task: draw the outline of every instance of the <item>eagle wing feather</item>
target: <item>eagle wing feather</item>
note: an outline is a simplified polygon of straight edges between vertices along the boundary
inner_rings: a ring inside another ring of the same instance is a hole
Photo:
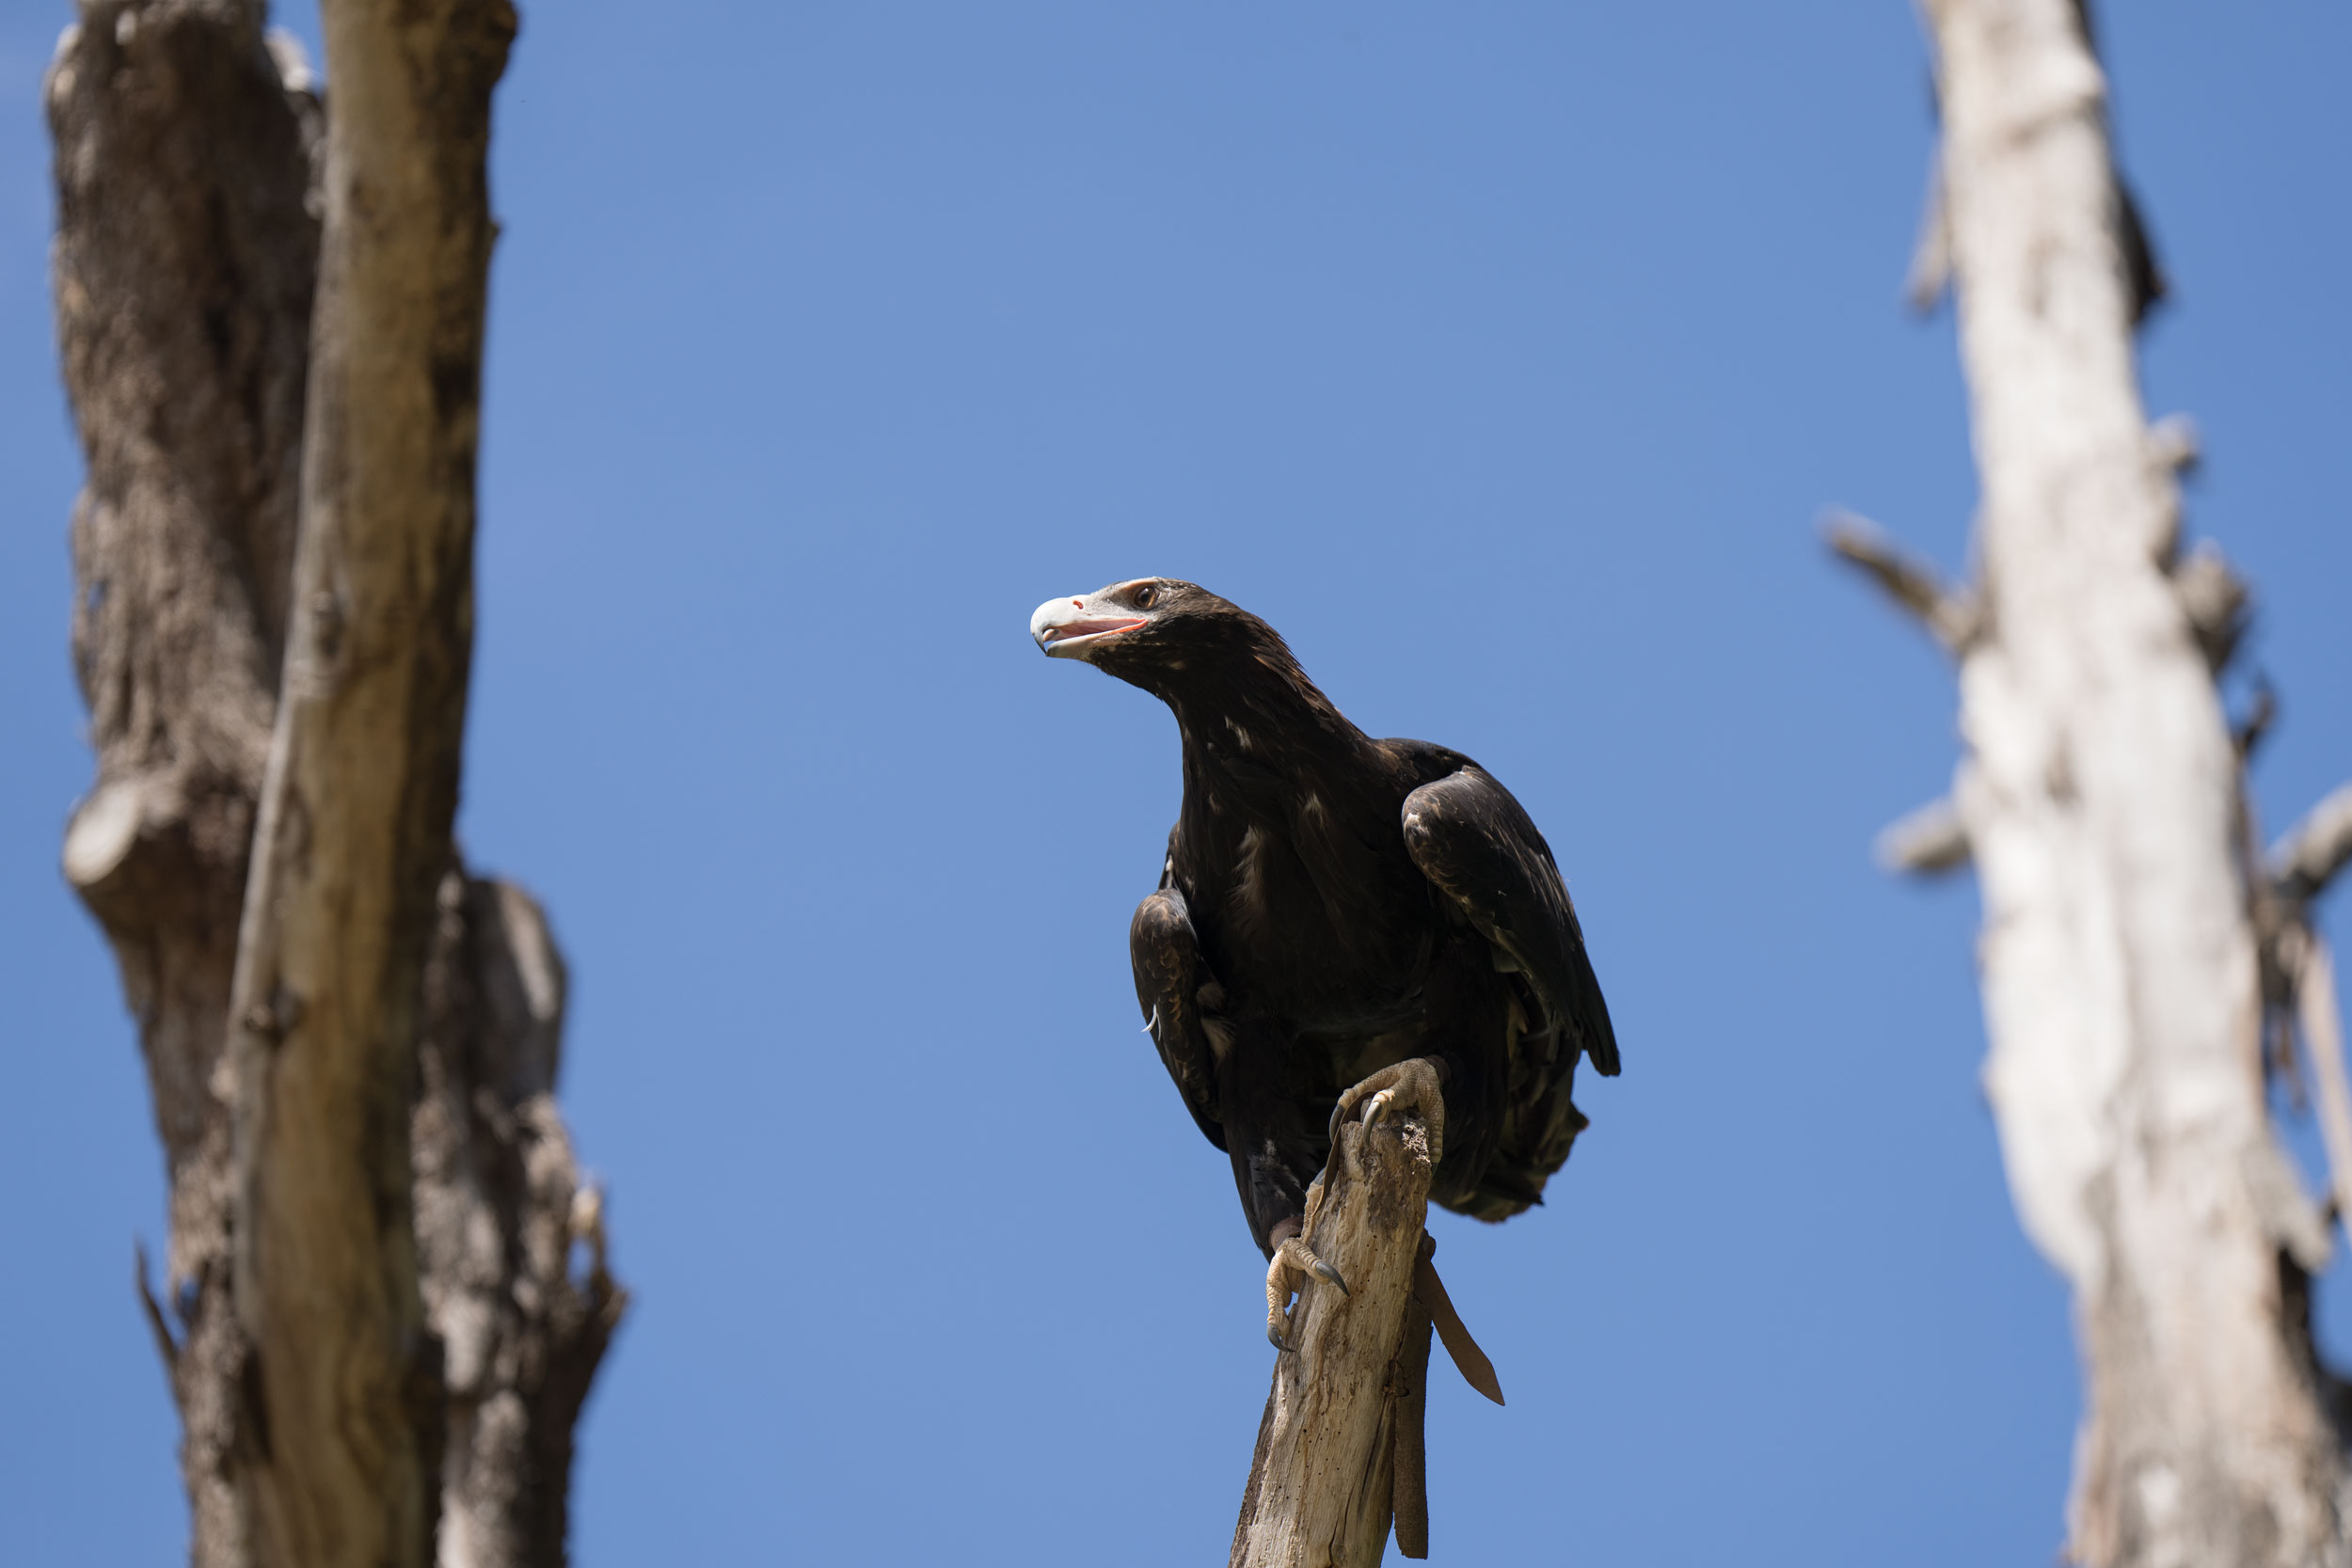
[[[1567,890],[1547,844],[1522,807],[1501,784],[1473,764],[1413,790],[1403,804],[1402,824],[1408,854],[1424,876],[1460,910],[1477,930],[1520,967],[1546,1015],[1545,1027],[1563,1032],[1566,1046],[1589,1055],[1602,1076],[1617,1075],[1621,1064],[1612,1024]]]
[[[1201,1132],[1220,1150],[1227,1147],[1219,1112],[1215,1056],[1199,997],[1208,979],[1184,895],[1171,885],[1148,895],[1136,908],[1130,930],[1131,959],[1138,1004],[1162,1061]]]

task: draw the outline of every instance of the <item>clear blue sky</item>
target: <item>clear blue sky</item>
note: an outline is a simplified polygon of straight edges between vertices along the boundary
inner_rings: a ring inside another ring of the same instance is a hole
[[[578,981],[564,1090],[638,1302],[589,1409],[575,1492],[578,1562],[1200,1563],[1225,1549],[1267,1377],[1259,1274],[1223,1161],[1196,1133],[1137,1028],[1123,944],[1180,792],[1173,722],[1140,692],[1034,652],[1024,624],[1041,598],[1144,573],[1188,576],[1270,617],[1353,719],[1475,754],[1526,801],[1567,867],[1625,1046],[1626,1072],[1583,1096],[1595,1124],[1543,1210],[1496,1229],[1436,1219],[1447,1277],[1511,1393],[1499,1411],[1440,1376],[1428,1420],[1438,1562],[2044,1564],[2057,1545],[2078,1391],[2062,1291],[2015,1230],[1979,1091],[1970,885],[1899,886],[1868,864],[1871,832],[1942,789],[1954,756],[1952,684],[1937,655],[1823,559],[1815,520],[1843,502],[1957,564],[1974,492],[1948,315],[1920,325],[1897,307],[1931,135],[1923,45],[1901,2],[1669,5],[644,5],[531,4],[500,103],[475,704],[461,830],[471,856],[546,896]],[[56,376],[44,268],[51,202],[36,82],[66,8],[11,0],[0,15],[0,962],[8,1092],[0,1104],[0,1560],[56,1565],[171,1561],[183,1536],[170,1411],[129,1286],[133,1236],[161,1236],[160,1164],[110,957],[54,869],[62,820],[90,774],[67,659],[66,513],[80,473]],[[2322,0],[2223,8],[2165,0],[2106,17],[2122,146],[2179,293],[2144,341],[2152,411],[2191,411],[2209,441],[2190,515],[2255,578],[2284,716],[2259,779],[2274,824],[2351,773],[2352,313],[2345,293],[2352,18]],[[2352,1354],[2352,1270],[2324,1291],[2329,1343]]]

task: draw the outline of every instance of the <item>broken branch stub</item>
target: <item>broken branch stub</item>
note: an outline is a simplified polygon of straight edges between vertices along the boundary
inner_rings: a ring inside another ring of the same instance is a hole
[[[1311,1194],[1304,1235],[1311,1248],[1347,1280],[1348,1293],[1311,1277],[1292,1312],[1295,1352],[1279,1354],[1231,1554],[1231,1568],[1370,1568],[1380,1560],[1394,1505],[1401,1402],[1400,1353],[1427,1361],[1426,1316],[1418,1347],[1406,1347],[1406,1323],[1424,1226],[1432,1164],[1423,1124],[1409,1117],[1373,1124],[1345,1120],[1327,1173]],[[1418,1422],[1406,1457],[1418,1459]],[[1415,1522],[1420,1531],[1425,1550],[1425,1509]]]
[[[2292,969],[2296,1020],[2317,1092],[2319,1121],[2329,1167],[2329,1194],[2340,1220],[2352,1225],[2352,1078],[2348,1078],[2331,954],[2326,942],[2310,927],[2299,922],[2291,927],[2285,945]]]
[[[1947,796],[1915,810],[1882,831],[1874,844],[1874,854],[1882,867],[1889,871],[1915,875],[1939,875],[1967,866],[1971,855],[1966,826],[1954,801]]]
[[[1850,512],[1833,511],[1823,522],[1824,537],[1832,551],[1867,575],[1897,606],[1912,614],[1940,645],[1956,656],[1964,652],[1979,631],[1980,612],[1975,594],[1948,584],[1931,564],[1904,551],[1875,522]]]
[[[2281,894],[2294,903],[2304,904],[2316,897],[2352,858],[2352,784],[2345,784],[2325,798],[2272,849],[2268,858],[2271,878]]]

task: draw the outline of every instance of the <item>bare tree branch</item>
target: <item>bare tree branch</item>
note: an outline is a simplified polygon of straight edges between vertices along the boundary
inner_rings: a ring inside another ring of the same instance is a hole
[[[1945,797],[1915,810],[1881,832],[1874,846],[1875,858],[1888,871],[1919,875],[1937,875],[1960,869],[1970,862],[1970,849],[1965,824],[1952,800]]]
[[[161,1361],[176,1393],[180,1348],[150,1287],[150,1265],[144,1243],[135,1243],[135,1291]]]
[[[1824,522],[1824,537],[1833,552],[1861,569],[1898,606],[1912,614],[1947,652],[1962,653],[1977,634],[1980,615],[1973,595],[1947,585],[1934,566],[1899,549],[1878,525],[1851,512],[1833,511]]]
[[[2296,924],[2289,946],[2296,1006],[2296,1016],[2315,1083],[2322,1135],[2328,1158],[2331,1195],[2337,1215],[2352,1225],[2352,1078],[2347,1077],[2340,1012],[2331,957],[2328,946],[2308,925]]]
[[[2274,846],[2268,856],[2269,875],[2283,897],[2296,904],[2307,904],[2319,896],[2352,857],[2352,784],[2345,784],[2325,798]]]

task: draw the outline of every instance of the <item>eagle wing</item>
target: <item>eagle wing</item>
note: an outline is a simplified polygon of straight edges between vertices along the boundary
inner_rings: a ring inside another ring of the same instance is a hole
[[[1180,1092],[1186,1108],[1210,1142],[1222,1151],[1227,1146],[1219,1113],[1215,1057],[1200,1002],[1201,988],[1209,982],[1184,897],[1174,886],[1166,886],[1145,898],[1136,909],[1130,930],[1131,959],[1138,1004],[1162,1061]]]
[[[1608,1010],[1588,957],[1574,907],[1547,843],[1518,802],[1500,783],[1472,764],[1413,790],[1404,803],[1401,824],[1411,861],[1488,941],[1520,968],[1546,1016],[1545,1030],[1556,1032],[1569,1072],[1581,1050],[1606,1077],[1619,1073],[1620,1058]]]

